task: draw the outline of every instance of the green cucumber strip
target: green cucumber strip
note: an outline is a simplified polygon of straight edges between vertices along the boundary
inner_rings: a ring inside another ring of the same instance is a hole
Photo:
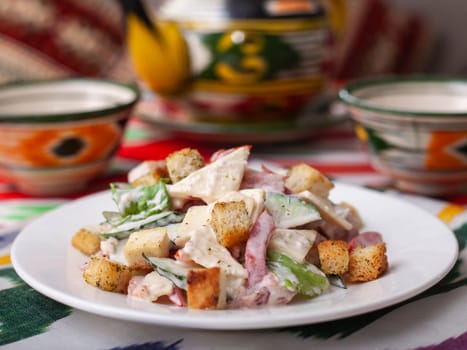
[[[105,232],[99,234],[106,238],[114,237],[118,239],[123,239],[127,238],[133,232],[138,230],[156,227],[166,226],[173,223],[178,223],[183,220],[184,214],[170,211],[166,211],[146,218],[141,220],[133,221],[128,220],[123,222],[119,225],[115,226],[111,229]]]
[[[187,277],[189,270],[193,269],[193,267],[184,266],[179,263],[173,259],[168,258],[148,257],[143,253],[143,256],[154,269],[161,275],[165,277],[174,283],[178,287],[185,290],[187,289]]]
[[[266,192],[265,202],[265,206],[273,218],[276,228],[289,228],[298,227],[307,223],[321,219],[321,217],[316,207],[312,204],[302,200],[295,195],[288,195],[278,192]]]
[[[271,272],[276,275],[283,286],[298,293],[311,297],[319,295],[327,289],[328,289],[330,284],[328,279],[325,274],[314,265],[307,263],[299,263],[284,254],[272,251],[268,251],[267,256],[267,265]]]

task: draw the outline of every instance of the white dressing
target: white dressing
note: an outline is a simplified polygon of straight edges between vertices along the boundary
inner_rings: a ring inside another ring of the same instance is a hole
[[[298,262],[303,263],[316,238],[317,232],[313,230],[285,229],[276,228],[273,232],[268,247],[270,249],[286,255]]]
[[[166,186],[171,197],[181,198],[190,197],[195,197],[200,198],[207,203],[215,201],[230,191],[238,191],[246,168],[249,154],[249,147],[240,147],[221,157],[215,161],[192,173],[177,183]]]
[[[184,251],[189,254],[193,261],[200,265],[208,268],[215,267],[219,267],[228,275],[234,276],[247,279],[248,275],[246,270],[238,261],[233,258],[228,249],[218,243],[216,239],[215,234],[210,226],[204,225],[194,230],[191,234],[191,239],[185,244]]]

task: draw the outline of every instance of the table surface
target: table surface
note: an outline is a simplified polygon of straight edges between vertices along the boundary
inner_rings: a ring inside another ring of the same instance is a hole
[[[436,199],[401,193],[392,188],[389,180],[372,169],[364,149],[352,132],[350,124],[345,123],[312,132],[307,139],[287,143],[253,145],[252,158],[286,166],[298,162],[305,162],[316,167],[331,177],[342,182],[377,188],[391,196],[401,197],[437,216],[453,229],[459,242],[460,252],[458,262],[447,278],[417,297],[392,307],[355,317],[319,324],[280,329],[240,332],[193,330],[141,324],[101,317],[62,305],[39,294],[19,279],[11,265],[9,250],[14,239],[25,223],[62,204],[89,193],[108,188],[109,182],[126,179],[127,171],[144,159],[162,159],[173,151],[187,146],[198,148],[205,157],[224,145],[206,144],[177,137],[133,117],[117,157],[108,173],[92,183],[84,193],[58,198],[34,198],[18,193],[5,181],[0,180],[0,342],[1,348],[24,349],[193,349],[362,349],[467,349],[467,248],[467,195]]]

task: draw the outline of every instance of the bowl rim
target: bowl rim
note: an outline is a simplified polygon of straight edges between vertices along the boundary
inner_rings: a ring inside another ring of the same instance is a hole
[[[395,84],[424,83],[424,82],[435,83],[455,83],[467,85],[467,79],[457,77],[436,75],[415,75],[411,76],[389,76],[363,79],[352,82],[338,91],[338,97],[341,101],[351,106],[360,108],[365,110],[383,113],[386,114],[401,115],[417,117],[424,117],[433,118],[441,116],[461,118],[467,116],[467,110],[464,112],[449,112],[405,111],[401,109],[391,108],[377,107],[366,103],[361,99],[355,96],[353,93],[363,88],[387,85],[388,86]]]
[[[133,93],[133,95],[128,102],[122,103],[115,106],[95,109],[91,111],[77,112],[71,112],[51,114],[46,113],[42,114],[16,114],[0,113],[0,124],[10,123],[17,124],[33,123],[35,124],[86,120],[96,118],[102,118],[102,114],[113,114],[129,108],[138,102],[141,97],[141,91],[136,83],[125,83],[103,78],[77,77],[66,77],[64,78],[59,78],[15,81],[0,85],[0,92],[6,89],[27,86],[69,83],[77,82],[105,84],[119,87]]]

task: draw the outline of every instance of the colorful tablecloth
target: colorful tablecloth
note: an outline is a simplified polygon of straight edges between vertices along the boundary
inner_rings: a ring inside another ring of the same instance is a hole
[[[391,188],[388,178],[374,172],[369,163],[365,151],[354,136],[349,126],[345,124],[310,134],[310,138],[295,143],[255,145],[252,150],[252,158],[285,165],[303,161],[315,166],[336,180],[376,188],[392,196],[401,197],[437,216],[453,229],[459,242],[460,256],[454,268],[441,282],[418,296],[394,306],[359,316],[325,323],[278,329],[255,331],[206,331],[172,328],[128,322],[98,316],[68,307],[50,299],[33,290],[18,277],[11,265],[9,250],[14,239],[23,226],[38,216],[70,200],[108,187],[108,182],[126,179],[125,173],[140,161],[146,159],[161,159],[171,152],[185,146],[197,147],[204,155],[210,155],[219,145],[197,143],[175,137],[133,118],[117,158],[108,173],[90,185],[86,192],[62,198],[33,198],[17,193],[6,181],[0,181],[0,348],[9,349],[192,349],[374,349],[467,349],[467,248],[467,195],[438,199],[402,194]]]

